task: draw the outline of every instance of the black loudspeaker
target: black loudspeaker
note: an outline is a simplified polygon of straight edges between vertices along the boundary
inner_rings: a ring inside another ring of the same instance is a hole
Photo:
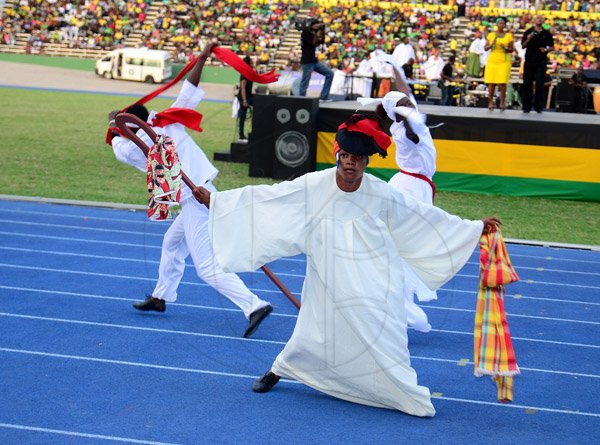
[[[556,106],[558,111],[565,112],[572,112],[572,106],[574,90],[572,85],[569,84],[569,79],[564,78],[559,81],[557,86],[556,101]]]
[[[258,177],[270,176],[276,179],[292,179],[316,169],[317,116],[319,107],[318,98],[269,95],[254,95],[254,102],[252,130],[249,141],[249,176]]]
[[[594,70],[583,70],[583,72],[584,80],[588,83],[596,84],[600,84],[600,72],[599,68]]]

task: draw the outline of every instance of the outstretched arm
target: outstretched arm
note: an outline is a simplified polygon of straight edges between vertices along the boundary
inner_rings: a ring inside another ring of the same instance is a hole
[[[213,39],[205,46],[202,52],[198,58],[187,79],[189,82],[197,87],[200,81],[203,68],[206,61],[210,55],[214,47],[218,46],[216,39]]]

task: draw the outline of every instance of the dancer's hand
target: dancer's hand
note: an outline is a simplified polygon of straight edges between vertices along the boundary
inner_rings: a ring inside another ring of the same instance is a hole
[[[196,186],[192,191],[193,195],[198,202],[205,205],[209,208],[210,206],[210,198],[211,192],[209,191],[205,188],[201,186]]]
[[[481,219],[484,224],[483,231],[482,233],[485,234],[499,229],[502,222],[499,218],[495,217],[486,217]]]

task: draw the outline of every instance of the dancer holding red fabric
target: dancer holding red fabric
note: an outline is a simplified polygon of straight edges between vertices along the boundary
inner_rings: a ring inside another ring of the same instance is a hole
[[[177,297],[177,289],[185,270],[185,257],[191,255],[198,276],[204,281],[239,307],[250,322],[243,336],[248,338],[272,310],[272,306],[250,291],[236,274],[223,272],[213,259],[213,253],[207,231],[208,219],[208,210],[195,200],[190,189],[184,185],[181,192],[181,212],[168,229],[163,240],[158,281],[152,294],[144,301],[135,303],[134,307],[139,310],[165,312],[167,302],[174,302]],[[169,136],[175,143],[177,152],[182,168],[195,184],[203,184],[207,189],[217,191],[211,181],[215,178],[218,172],[201,149],[186,132],[186,127],[201,131],[200,124],[202,117],[195,109],[206,93],[199,85],[204,64],[211,53],[218,45],[212,41],[205,48],[190,71],[173,106],[163,113],[149,112],[143,103],[156,95],[155,92],[124,110],[151,124],[155,133]],[[116,133],[111,133],[111,144],[117,159],[146,172],[146,157],[135,143]],[[150,147],[154,143],[142,130],[136,134]]]

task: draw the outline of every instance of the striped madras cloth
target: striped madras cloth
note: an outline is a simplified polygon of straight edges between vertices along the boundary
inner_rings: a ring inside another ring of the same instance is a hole
[[[155,221],[167,220],[173,218],[173,207],[179,204],[181,189],[181,167],[177,153],[175,150],[175,143],[169,136],[163,135],[158,135],[153,147],[149,150],[147,160],[147,186],[149,195],[148,208],[147,214],[150,220]]]
[[[520,280],[511,263],[500,230],[495,230],[481,236],[480,243],[480,277],[475,320],[474,351],[475,375],[479,377],[483,375],[489,375],[496,383],[498,390],[498,400],[504,403],[513,401],[513,394],[514,376],[520,373],[516,360],[504,307],[505,285]]]

